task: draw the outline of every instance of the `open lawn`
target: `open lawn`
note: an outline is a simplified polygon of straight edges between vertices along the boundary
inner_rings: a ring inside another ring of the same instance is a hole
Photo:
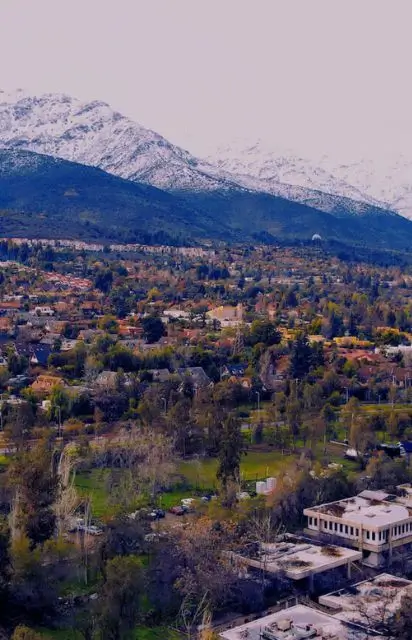
[[[198,460],[182,461],[177,465],[176,478],[176,483],[170,492],[163,493],[159,502],[163,508],[167,509],[174,505],[179,504],[182,498],[189,497],[196,493],[200,494],[216,490],[217,486],[216,474],[218,463],[216,459],[200,459]],[[94,469],[90,471],[77,474],[75,481],[75,485],[79,494],[84,498],[90,497],[92,508],[92,515],[98,518],[103,518],[115,513],[115,507],[109,502],[107,483],[109,470]],[[242,457],[241,468],[241,477],[243,482],[249,482],[277,475],[294,461],[297,456],[283,455],[278,451],[263,452],[259,451],[251,451]]]
[[[85,498],[89,497],[91,501],[92,511],[93,516],[100,517],[104,515],[108,515],[112,509],[108,502],[107,483],[107,479],[109,471],[105,469],[94,469],[89,472],[81,473],[77,474],[75,480],[75,486],[80,496]]]
[[[250,451],[242,457],[241,466],[241,478],[245,482],[277,475],[291,463],[297,456],[283,455],[278,451],[263,452],[257,451]],[[181,462],[178,466],[178,472],[194,489],[207,490],[211,490],[215,489],[217,485],[216,474],[218,463],[216,459],[207,459],[205,460],[194,460]]]

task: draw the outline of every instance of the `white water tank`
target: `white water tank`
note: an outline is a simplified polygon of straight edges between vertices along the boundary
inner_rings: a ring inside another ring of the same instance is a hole
[[[259,495],[265,494],[266,492],[266,482],[264,481],[260,481],[256,482],[256,493]]]

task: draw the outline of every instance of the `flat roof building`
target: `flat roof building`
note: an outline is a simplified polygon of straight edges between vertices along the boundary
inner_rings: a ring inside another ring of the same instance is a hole
[[[297,605],[259,619],[220,633],[220,638],[227,640],[300,640],[312,638],[319,640],[365,640],[369,637],[364,629],[354,626],[350,628],[337,618],[322,612],[303,605]]]
[[[412,543],[412,489],[407,485],[398,488],[398,494],[389,494],[382,491],[364,491],[358,495],[350,498],[304,509],[304,515],[308,517],[306,532],[312,536],[317,535],[355,548],[362,552],[364,563],[375,567],[380,566],[387,560],[391,560],[393,549]],[[409,494],[407,487],[411,490]]]
[[[400,608],[403,596],[412,592],[412,581],[389,574],[383,573],[369,580],[363,581],[349,587],[320,597],[319,604],[329,608],[334,617],[346,623],[355,623],[373,629],[378,632],[384,632],[391,623],[393,617]]]
[[[303,539],[286,534],[281,541],[270,543],[260,543],[258,547],[249,552],[231,554],[232,559],[242,566],[255,568],[269,574],[275,574],[282,571],[287,578],[297,581],[308,578],[312,580],[315,575],[321,573],[341,567],[346,567],[348,577],[350,577],[352,563],[362,560],[362,553],[356,550],[329,545],[320,546]]]

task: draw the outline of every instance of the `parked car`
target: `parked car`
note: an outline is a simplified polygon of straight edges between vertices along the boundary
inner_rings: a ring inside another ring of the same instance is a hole
[[[194,507],[196,501],[195,498],[185,498],[181,500],[181,502],[183,507],[186,507],[190,509]]]
[[[166,514],[165,515],[165,511],[159,508],[155,508],[157,509],[153,509],[149,514],[149,518],[153,520],[158,520],[164,518]]]
[[[187,511],[183,506],[177,505],[172,507],[169,510],[172,514],[180,516],[184,515]]]

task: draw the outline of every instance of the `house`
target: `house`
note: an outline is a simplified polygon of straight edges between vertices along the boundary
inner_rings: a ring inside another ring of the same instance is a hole
[[[412,544],[412,487],[403,484],[398,490],[398,495],[391,495],[382,491],[372,491],[366,490],[354,497],[304,509],[304,515],[308,518],[305,532],[310,535],[317,535],[332,541],[337,541],[362,551],[364,564],[374,567],[379,567],[387,560],[391,560],[394,549]]]
[[[221,376],[223,378],[244,378],[246,370],[248,366],[247,364],[227,364],[222,367]]]
[[[221,306],[211,310],[206,313],[209,322],[218,321],[222,327],[235,327],[243,324],[243,306],[240,302],[236,307],[230,306]]]
[[[40,393],[48,393],[56,386],[63,385],[63,381],[60,377],[42,374],[40,374],[33,383],[32,386],[33,391]]]
[[[52,345],[45,343],[39,343],[31,348],[30,363],[34,365],[38,365],[46,367],[48,363],[48,359],[52,351]]]
[[[152,375],[154,383],[155,382],[161,382],[159,383],[167,382],[172,376],[171,372],[166,368],[162,369],[152,369],[147,372]]]
[[[179,308],[171,308],[164,311],[163,316],[169,320],[170,319],[180,319],[189,320],[190,318],[190,312],[183,310]]]
[[[100,373],[97,377],[95,381],[95,386],[98,388],[102,388],[115,389],[118,382],[118,372],[106,370]],[[132,381],[130,374],[124,374],[124,381],[126,386],[130,385]]]
[[[97,377],[95,383],[97,387],[112,388],[113,390],[116,386],[117,378],[117,373],[112,371],[102,371]]]
[[[66,338],[61,341],[61,345],[60,350],[64,352],[69,351],[75,348],[79,341],[75,339],[66,339]]]
[[[211,380],[207,375],[202,367],[188,367],[186,368],[181,368],[177,369],[177,373],[182,378],[182,384],[184,380],[189,380],[195,390],[211,387],[213,386],[213,382]]]
[[[23,389],[29,385],[30,381],[29,377],[23,374],[19,374],[19,375],[9,379],[7,383],[7,388],[11,391]]]
[[[41,316],[47,316],[52,317],[55,313],[55,311],[49,306],[36,306],[34,309],[33,313],[36,315]]]
[[[13,329],[13,324],[10,317],[0,317],[0,334],[9,334]]]
[[[67,325],[67,321],[57,320],[49,320],[46,325],[46,327],[45,327],[48,332],[60,335],[64,332]]]

